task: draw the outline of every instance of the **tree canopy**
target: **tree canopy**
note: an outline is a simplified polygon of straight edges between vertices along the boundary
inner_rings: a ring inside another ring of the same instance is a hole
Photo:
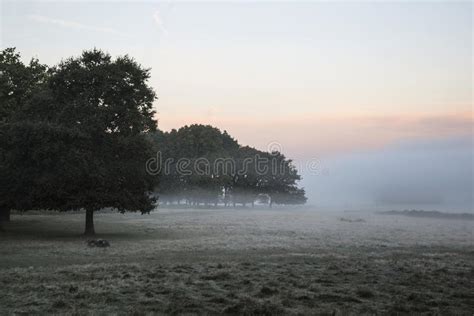
[[[11,174],[14,167],[6,163],[5,159],[9,153],[6,149],[7,144],[6,142],[9,138],[7,124],[22,116],[19,110],[27,104],[36,95],[37,95],[47,76],[47,67],[39,63],[38,59],[33,59],[26,65],[22,62],[20,54],[13,48],[8,48],[0,52],[0,141],[0,146],[2,146],[0,152],[0,221],[9,221],[12,202],[15,198],[10,193],[12,184],[7,176],[7,173]]]
[[[156,128],[152,106],[156,97],[154,91],[147,84],[149,70],[143,68],[128,56],[113,58],[99,50],[83,51],[82,56],[68,59],[46,71],[30,96],[20,102],[11,98],[12,109],[3,109],[14,113],[2,121],[0,129],[4,142],[0,145],[2,152],[0,163],[3,179],[0,188],[0,201],[9,208],[24,210],[33,209],[86,210],[86,233],[94,234],[93,212],[106,207],[114,208],[120,211],[137,211],[146,212],[152,209],[154,201],[148,193],[153,187],[155,179],[146,172],[145,162],[152,155],[153,145],[144,134]],[[3,89],[2,95],[15,95],[16,91],[12,94]],[[9,55],[20,56],[9,51]],[[17,85],[10,85],[16,89]]]
[[[184,199],[191,204],[209,203],[242,204],[254,203],[259,196],[266,195],[270,204],[304,204],[306,200],[304,189],[298,188],[297,183],[301,178],[291,161],[279,152],[264,152],[248,146],[242,146],[226,132],[211,126],[195,124],[166,132],[158,131],[151,136],[159,150],[162,167],[160,171],[159,182],[157,190],[163,202],[178,202]]]

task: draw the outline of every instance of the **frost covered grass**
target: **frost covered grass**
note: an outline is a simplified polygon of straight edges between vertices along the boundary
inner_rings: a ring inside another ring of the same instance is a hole
[[[166,314],[246,314],[250,315],[301,314],[393,313],[460,314],[471,315],[474,309],[474,252],[473,221],[466,221],[384,216],[367,213],[322,213],[308,209],[242,210],[193,210],[161,209],[148,215],[104,213],[96,215],[97,238],[107,239],[111,244],[110,248],[89,248],[81,235],[84,215],[79,213],[15,215],[0,238],[0,314]]]

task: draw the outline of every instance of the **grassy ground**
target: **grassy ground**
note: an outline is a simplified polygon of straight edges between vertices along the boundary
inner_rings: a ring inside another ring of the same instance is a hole
[[[84,213],[15,215],[0,236],[0,314],[223,314],[273,315],[278,314],[416,314],[459,314],[472,315],[474,311],[474,252],[473,221],[410,218],[359,213],[326,214],[306,209],[291,210],[184,210],[161,209],[149,215],[104,213],[96,215],[97,238],[106,238],[111,244],[110,249],[89,248],[82,236]]]

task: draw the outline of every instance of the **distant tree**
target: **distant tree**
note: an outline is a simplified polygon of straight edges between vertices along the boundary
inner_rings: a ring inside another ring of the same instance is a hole
[[[305,204],[307,200],[304,189],[295,187],[296,186],[290,186],[283,192],[274,193],[272,197],[273,202],[274,204],[289,205],[298,205]]]
[[[259,195],[268,197],[269,204],[304,204],[306,200],[304,189],[298,188],[297,183],[301,178],[291,161],[279,152],[263,152],[248,146],[240,146],[237,141],[225,132],[211,126],[195,124],[167,132],[158,131],[151,137],[160,150],[162,162],[172,159],[174,164],[163,166],[159,179],[158,191],[165,201],[170,201],[172,196],[184,197],[191,204],[224,202],[226,204],[253,204]],[[211,167],[210,173],[200,174],[190,165],[185,174],[176,169],[176,162],[184,158],[192,162],[196,159],[203,159],[209,163]],[[232,167],[227,164],[229,158],[232,163]],[[223,167],[214,169],[217,165]]]
[[[3,164],[7,170],[7,177],[14,185],[14,191],[1,187],[8,193],[13,193],[8,200],[18,209],[26,210],[34,208],[66,210],[86,209],[86,223],[85,234],[94,234],[93,213],[101,208],[110,207],[122,212],[127,211],[147,212],[152,209],[154,200],[148,193],[154,186],[155,178],[147,174],[145,168],[147,159],[153,154],[152,144],[144,135],[156,128],[152,106],[156,97],[154,92],[147,84],[150,70],[144,69],[128,56],[112,59],[110,55],[95,49],[83,52],[78,58],[67,59],[51,69],[44,88],[23,107],[16,120],[3,125],[2,132],[10,141],[5,146]]]
[[[218,172],[220,170],[213,170],[215,160],[230,157],[239,147],[238,143],[225,132],[222,132],[218,129],[208,125],[193,124],[195,125],[185,126],[177,130],[174,129],[169,132],[165,132],[157,131],[152,137],[156,143],[161,155],[162,162],[169,161],[174,162],[162,167],[159,179],[158,191],[160,196],[164,196],[168,199],[172,196],[185,198],[191,204],[195,204],[202,203],[207,204],[211,203],[216,204],[221,196],[223,184],[227,180],[224,174]],[[186,159],[191,163],[184,173],[178,169],[177,162],[181,159]],[[203,159],[202,168],[210,167],[203,174],[194,168],[194,163],[196,163],[196,159]]]
[[[291,159],[287,159],[284,155],[279,152],[275,151],[271,153],[261,153],[269,163],[268,168],[266,168],[264,172],[260,174],[259,191],[260,193],[267,194],[270,198],[270,207],[274,204],[283,204],[287,205],[296,204],[302,204],[306,203],[305,190],[298,188],[298,182],[301,178]]]
[[[249,203],[253,205],[257,197],[260,193],[261,185],[261,176],[258,172],[257,163],[258,165],[258,160],[264,153],[249,146],[239,147],[239,150],[234,153],[234,158],[236,165],[236,169],[231,182],[227,189],[232,199],[233,204],[240,204],[245,205]]]

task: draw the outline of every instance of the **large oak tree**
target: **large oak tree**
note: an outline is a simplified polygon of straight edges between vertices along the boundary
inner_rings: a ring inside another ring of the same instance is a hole
[[[84,52],[78,57],[67,59],[49,70],[47,78],[40,91],[17,108],[16,119],[3,124],[1,128],[2,137],[8,138],[8,142],[2,142],[2,163],[6,181],[2,181],[0,197],[19,210],[38,209],[74,210],[86,209],[86,234],[94,234],[93,215],[95,211],[108,207],[122,211],[136,211],[147,212],[153,208],[153,200],[148,193],[153,188],[154,178],[146,172],[146,160],[152,156],[152,144],[144,135],[157,127],[154,119],[153,102],[156,98],[155,93],[147,83],[150,73],[128,56],[113,58],[109,55],[96,49]]]
[[[28,64],[24,64],[19,53],[13,48],[8,48],[0,52],[0,126],[7,124],[21,117],[20,110],[24,105],[30,101],[32,97],[38,93],[45,81],[47,76],[47,67],[39,63],[37,59],[32,58]],[[13,206],[0,196],[0,222],[10,220],[10,211]],[[0,150],[0,176],[4,175],[3,171],[7,171],[9,167],[2,163],[2,156],[5,152]],[[0,144],[4,144],[8,137],[3,133],[0,138]],[[0,179],[0,185],[6,182],[4,177]],[[6,191],[0,187],[1,193]]]

